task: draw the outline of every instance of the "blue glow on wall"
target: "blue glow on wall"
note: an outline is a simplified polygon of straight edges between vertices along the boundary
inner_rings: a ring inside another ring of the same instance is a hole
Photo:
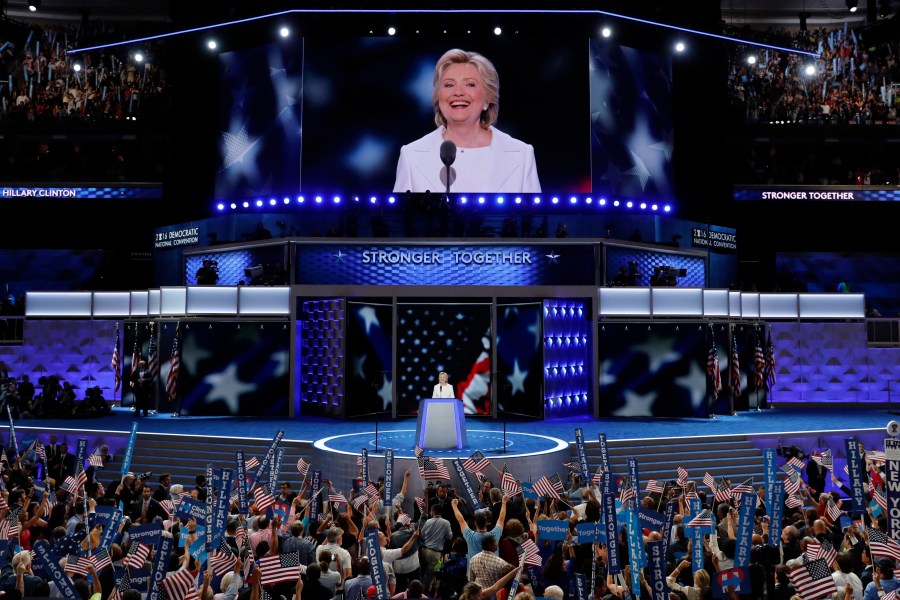
[[[299,395],[302,413],[324,416],[344,417],[344,380],[345,299],[336,298],[332,299],[312,300],[303,302],[298,325],[300,344],[297,354],[299,377]]]
[[[543,301],[544,359],[544,393],[545,417],[549,418],[591,413],[591,404],[590,384],[593,371],[591,356],[592,342],[592,321],[590,317],[589,302],[582,300],[554,299]]]

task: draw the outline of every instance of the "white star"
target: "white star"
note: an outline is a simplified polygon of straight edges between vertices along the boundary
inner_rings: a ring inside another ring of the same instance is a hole
[[[638,178],[642,190],[646,189],[646,185],[650,178],[650,173],[643,161],[634,151],[630,151],[632,156],[634,166],[624,172],[627,175],[632,175]]]
[[[358,310],[358,315],[363,321],[365,325],[366,334],[369,335],[372,325],[380,327],[380,322],[374,308],[369,305]]]
[[[353,358],[353,365],[352,370],[354,376],[364,380],[365,378],[363,368],[367,355],[364,354]]]
[[[519,392],[525,393],[524,386],[524,382],[528,374],[527,370],[523,371],[519,369],[518,360],[515,358],[514,365],[514,369],[513,374],[507,376],[508,381],[511,383],[512,387],[511,395],[514,395]]]
[[[617,374],[611,369],[614,363],[612,359],[607,359],[600,364],[600,373],[602,378],[601,385],[611,385],[617,382]]]
[[[533,334],[535,338],[535,348],[539,347],[541,340],[541,316],[539,311],[536,315],[535,322],[527,327],[527,331]]]
[[[646,354],[649,360],[648,373],[654,373],[658,371],[661,365],[678,360],[682,358],[681,354],[673,349],[676,339],[668,337],[662,338],[651,333],[646,343],[638,344],[634,347],[635,352],[642,352]]]
[[[558,258],[561,256],[557,254],[556,255],[555,251],[551,250],[551,254],[545,255],[548,258],[549,264],[558,264]]]
[[[644,395],[639,394],[627,389],[624,393],[626,404],[613,412],[613,416],[652,416],[652,405],[657,398],[657,394],[654,390]]]
[[[392,382],[389,376],[385,373],[383,383],[377,394],[383,401],[383,410],[386,410],[392,401]]]
[[[245,383],[240,380],[237,375],[237,364],[232,363],[222,372],[206,376],[204,382],[210,385],[212,389],[208,393],[206,399],[206,403],[211,403],[216,400],[223,400],[229,408],[232,414],[238,414],[239,410],[239,399],[242,394],[258,389],[255,384]]]
[[[657,143],[650,145],[650,148],[662,152],[666,159],[666,160],[670,160],[672,155],[673,149],[672,144],[668,142],[662,141]]]
[[[276,367],[273,370],[273,377],[278,377],[286,375],[289,371],[290,361],[290,354],[286,351],[280,351],[272,354],[271,358],[276,363]]]
[[[197,345],[195,336],[189,335],[183,336],[182,356],[181,361],[188,371],[192,373],[198,373],[197,364],[203,360],[212,357],[212,352]]]
[[[332,255],[336,258],[337,262],[342,263],[345,261],[343,260],[345,255],[340,251],[342,250],[338,250],[337,254]]]
[[[675,378],[675,382],[682,387],[688,390],[691,396],[691,401],[692,405],[695,410],[703,406],[706,399],[706,392],[707,374],[705,370],[700,369],[696,362],[690,362],[690,369],[689,373],[681,377]]]
[[[248,135],[246,124],[242,123],[236,132],[222,132],[221,138],[226,148],[226,155],[223,164],[223,168],[227,169],[239,162],[243,162],[244,158],[252,151],[255,153],[254,149],[259,139],[250,139]]]

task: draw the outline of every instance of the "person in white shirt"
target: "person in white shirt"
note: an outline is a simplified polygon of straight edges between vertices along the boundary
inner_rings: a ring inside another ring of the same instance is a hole
[[[453,386],[448,383],[448,374],[445,372],[439,372],[439,382],[434,386],[432,398],[455,398]]]

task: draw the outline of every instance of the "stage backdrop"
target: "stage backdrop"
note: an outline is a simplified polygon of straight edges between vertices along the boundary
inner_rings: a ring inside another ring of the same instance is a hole
[[[602,416],[655,417],[708,417],[706,364],[709,347],[705,323],[620,323],[600,322],[599,327],[599,411]]]

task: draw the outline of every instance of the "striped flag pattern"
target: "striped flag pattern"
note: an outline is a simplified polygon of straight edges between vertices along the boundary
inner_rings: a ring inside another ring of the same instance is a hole
[[[771,390],[776,382],[776,365],[775,352],[770,330],[768,334],[766,349],[766,383],[767,389]]]
[[[305,479],[307,477],[308,471],[310,465],[304,458],[299,458],[297,464],[297,469],[301,476],[301,477]]]
[[[732,334],[732,348],[729,367],[729,383],[734,397],[739,397],[741,394],[741,383],[739,357],[736,335]]]
[[[719,393],[722,389],[721,371],[717,349],[714,334],[712,334],[712,327],[710,327],[712,336],[707,362],[707,374],[711,377],[713,392],[713,398],[717,399]]]
[[[505,464],[501,472],[501,490],[506,494],[510,496],[514,496],[522,493],[522,489],[514,476],[509,469],[507,464]]]
[[[465,470],[470,473],[484,472],[491,467],[490,461],[485,457],[481,451],[475,451],[470,457],[463,461],[462,465]]]
[[[900,560],[900,544],[888,536],[885,532],[872,528],[868,528],[869,544],[873,557],[887,557],[896,560]]]
[[[766,380],[766,357],[762,346],[761,335],[757,332],[755,349],[754,350],[754,377],[755,389],[759,390],[763,388]]]
[[[263,484],[254,489],[253,493],[257,511],[262,512],[275,505],[276,501],[274,497]]]
[[[549,497],[557,499],[561,497],[549,478],[543,476],[533,483],[533,491],[539,496]]]
[[[151,550],[151,546],[139,541],[131,543],[128,551],[122,560],[122,564],[129,568],[137,569],[142,568],[150,555]]]
[[[119,391],[121,384],[121,368],[119,350],[119,325],[117,321],[115,331],[114,349],[113,351],[111,361],[111,367],[114,373],[114,394]]]
[[[169,372],[167,376],[166,387],[167,394],[170,401],[175,401],[177,394],[177,381],[180,368],[180,343],[181,331],[179,323],[176,327],[170,358],[170,365]]]
[[[435,458],[422,455],[417,458],[417,462],[421,478],[427,481],[432,480],[450,480],[449,471],[440,458]]]
[[[194,577],[190,571],[183,567],[178,570],[173,572],[169,572],[167,576],[161,580],[161,584],[169,600],[182,599],[189,593],[195,590]]]
[[[824,560],[818,559],[797,565],[786,573],[798,594],[804,598],[817,599],[828,596],[837,591],[830,569]]]
[[[299,579],[301,571],[299,553],[268,555],[259,559],[259,567],[261,574],[260,583],[263,585],[269,585],[284,582],[292,582]]]

